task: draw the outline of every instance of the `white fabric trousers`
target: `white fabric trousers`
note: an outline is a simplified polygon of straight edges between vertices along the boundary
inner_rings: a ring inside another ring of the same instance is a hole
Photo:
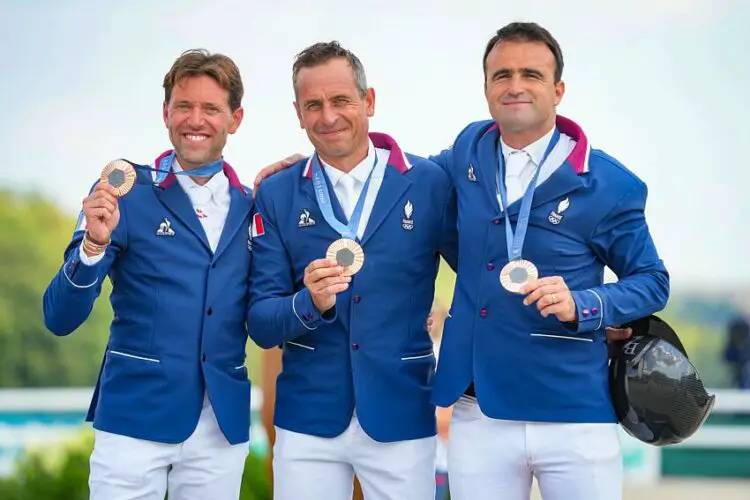
[[[529,500],[533,476],[535,476],[544,500],[622,500],[623,468],[617,424],[559,423],[520,422],[492,419],[482,413],[475,399],[464,396],[454,405],[449,434],[448,463],[451,500]]]
[[[231,446],[221,432],[210,404],[206,399],[196,430],[185,442],[178,444],[167,444],[138,439],[96,430],[94,449],[90,459],[90,500],[163,500],[168,489],[170,500],[238,500],[245,461],[250,448],[248,442]]]
[[[329,500],[351,500],[353,492],[353,480],[355,473],[359,480],[366,500],[435,500],[435,477],[436,437],[387,443],[377,442],[368,436],[354,417],[346,430],[339,436],[332,438],[323,438],[276,428],[273,465],[274,475],[274,500],[324,499]]]

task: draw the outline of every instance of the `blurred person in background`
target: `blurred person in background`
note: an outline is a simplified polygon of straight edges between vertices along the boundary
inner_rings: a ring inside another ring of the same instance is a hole
[[[152,167],[136,166],[130,193],[124,194],[106,181],[98,182],[84,201],[78,225],[64,253],[64,262],[43,296],[45,326],[58,337],[68,335],[86,320],[107,276],[112,282],[111,302],[114,314],[105,355],[87,418],[95,428],[95,443],[90,462],[89,488],[91,500],[163,500],[167,491],[171,500],[237,499],[249,446],[250,386],[245,365],[247,285],[250,263],[248,248],[252,196],[222,155],[228,136],[235,133],[243,120],[243,86],[239,69],[229,57],[193,49],[180,55],[164,78],[163,118],[173,149],[159,155]]]
[[[727,327],[727,343],[724,350],[724,359],[729,365],[731,373],[731,378],[733,387],[741,389],[750,389],[750,322],[747,315],[740,314],[731,319]]]

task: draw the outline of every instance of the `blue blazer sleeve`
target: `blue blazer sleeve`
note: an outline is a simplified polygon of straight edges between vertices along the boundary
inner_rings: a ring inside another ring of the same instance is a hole
[[[101,292],[102,283],[108,274],[113,263],[127,244],[127,237],[125,217],[125,210],[120,206],[120,221],[111,236],[111,244],[107,247],[104,257],[93,265],[86,265],[80,261],[80,246],[85,232],[79,223],[64,253],[64,263],[43,294],[43,313],[46,328],[56,335],[65,336],[77,329],[88,317],[98,296]]]
[[[455,273],[457,269],[458,259],[458,240],[457,217],[458,213],[457,198],[453,176],[453,148],[448,148],[435,155],[430,156],[429,159],[440,167],[448,177],[450,184],[450,190],[445,204],[443,218],[443,228],[441,236],[439,249],[441,255]]]
[[[445,204],[439,250],[441,255],[454,272],[457,272],[458,262],[458,242],[457,215],[457,207],[456,192],[451,183],[451,186]]]
[[[335,320],[335,309],[326,313],[325,318],[318,312],[306,287],[296,286],[293,274],[293,265],[280,235],[273,211],[268,209],[273,205],[264,196],[268,191],[258,190],[255,206],[256,211],[252,222],[258,231],[258,219],[261,219],[262,233],[255,235],[252,240],[252,259],[249,286],[249,295],[250,299],[247,322],[250,337],[260,347],[266,349],[278,346],[316,329],[323,322],[331,322]]]
[[[468,155],[468,151],[472,146],[473,140],[477,138],[477,134],[483,133],[487,128],[493,124],[492,120],[485,120],[471,123],[462,129],[459,133],[451,146],[443,150],[438,154],[429,156],[429,160],[440,166],[448,175],[452,183],[455,183],[454,175],[458,166],[455,161],[457,153],[461,159],[461,154],[456,151],[462,151],[464,156]],[[462,167],[468,167],[468,160]]]
[[[646,185],[639,181],[636,186],[624,195],[619,202],[599,224],[592,236],[591,243],[596,254],[618,277],[618,282],[572,292],[577,308],[578,332],[592,331],[603,327],[620,325],[657,312],[665,308],[670,292],[669,274],[659,256],[645,220],[645,210],[647,191]]]
[[[453,155],[453,150],[451,147],[440,152],[439,154],[430,156],[428,159],[438,165],[444,170],[453,183]]]

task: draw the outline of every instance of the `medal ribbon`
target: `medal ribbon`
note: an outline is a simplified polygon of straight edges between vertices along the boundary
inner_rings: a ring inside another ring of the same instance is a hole
[[[179,172],[171,172],[175,175],[186,175],[194,177],[205,177],[209,178],[223,170],[223,158],[200,166],[190,170],[183,170]],[[173,150],[170,154],[161,159],[156,169],[149,168],[149,170],[156,171],[156,178],[155,183],[158,184],[162,182],[169,174],[173,164],[175,156],[175,152]]]
[[[560,134],[556,126],[554,133],[539,165],[536,170],[532,179],[523,196],[515,231],[511,227],[511,222],[508,214],[507,189],[505,183],[505,165],[504,156],[502,150],[502,140],[498,141],[497,151],[498,161],[497,184],[496,188],[502,203],[502,208],[506,215],[506,221],[505,225],[506,235],[506,242],[508,251],[509,261],[520,260],[526,232],[530,216],[531,206],[533,195],[541,169],[551,152],[559,141]]]
[[[360,221],[371,177],[378,163],[377,152],[374,164],[369,173],[366,181],[360,194],[348,224],[343,224],[336,218],[332,208],[330,196],[325,179],[325,175],[321,166],[317,153],[314,153],[311,163],[312,173],[312,178],[318,204],[325,221],[336,231],[343,237],[356,240]]]

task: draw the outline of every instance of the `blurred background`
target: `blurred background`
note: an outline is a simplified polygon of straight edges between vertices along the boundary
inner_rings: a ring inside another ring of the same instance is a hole
[[[744,54],[749,46],[750,3],[743,0],[498,1],[340,0],[280,0],[264,2],[172,0],[111,3],[75,0],[65,2],[0,0],[0,52],[3,74],[0,84],[0,252],[0,499],[85,499],[90,435],[82,422],[103,355],[111,313],[106,286],[88,321],[68,338],[55,338],[43,328],[41,295],[62,262],[62,253],[74,228],[82,199],[106,162],[119,157],[146,164],[170,146],[161,117],[162,78],[181,51],[198,46],[229,55],[239,64],[245,84],[245,120],[224,154],[248,185],[261,167],[295,152],[307,153],[311,150],[292,108],[291,65],[295,54],[315,41],[337,39],[361,58],[378,99],[370,129],[389,133],[412,153],[427,155],[445,148],[468,122],[488,117],[482,89],[482,54],[487,40],[503,25],[514,20],[535,21],[548,28],[563,46],[567,91],[558,112],[579,122],[594,145],[620,160],[649,185],[648,223],[672,277],[673,294],[662,316],[675,326],[707,385],[718,395],[714,413],[702,430],[686,443],[661,450],[640,445],[623,435],[628,485],[625,498],[654,499],[750,498],[750,241],[744,217],[750,213],[747,191],[750,175],[742,154],[748,135],[750,67]],[[269,436],[262,423],[263,400],[272,401],[273,378],[278,361],[273,350],[263,355],[250,343],[248,365],[254,387],[253,453],[249,459],[243,500],[269,498],[266,473]],[[449,307],[454,276],[443,268],[437,282],[436,308]]]

